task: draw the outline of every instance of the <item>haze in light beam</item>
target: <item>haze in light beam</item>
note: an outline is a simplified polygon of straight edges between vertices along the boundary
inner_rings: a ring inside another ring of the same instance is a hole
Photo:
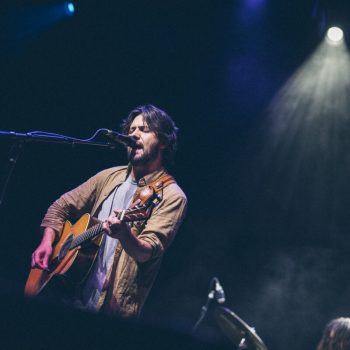
[[[328,232],[343,230],[349,224],[345,208],[350,206],[350,56],[344,42],[334,46],[324,40],[314,53],[296,72],[287,82],[274,99],[268,109],[264,143],[264,150],[260,155],[257,177],[260,185],[263,181],[264,201],[271,204],[270,211],[281,210],[280,217],[280,227],[287,227],[289,220],[310,234],[324,230]]]
[[[261,288],[257,289],[251,317],[265,324],[265,334],[272,334],[283,343],[295,343],[291,348],[300,349],[305,340],[300,335],[306,330],[305,335],[327,315],[335,312],[337,305],[345,305],[349,294],[349,287],[346,277],[349,273],[348,259],[340,260],[342,250],[347,257],[350,247],[349,235],[350,223],[350,57],[345,44],[331,45],[325,40],[285,84],[271,103],[264,120],[263,143],[257,153],[258,159],[253,168],[252,177],[256,181],[249,190],[250,198],[246,211],[248,215],[244,227],[245,232],[259,232],[262,246],[270,263],[264,267],[264,274],[259,276]],[[274,246],[278,253],[274,255]]]

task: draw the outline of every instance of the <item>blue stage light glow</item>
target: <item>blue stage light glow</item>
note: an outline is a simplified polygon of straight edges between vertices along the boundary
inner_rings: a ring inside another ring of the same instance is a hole
[[[265,5],[265,0],[246,0],[246,6],[250,8],[259,8],[264,5]]]
[[[65,9],[67,14],[69,15],[73,15],[75,11],[75,7],[73,3],[71,2],[66,2],[65,5]]]

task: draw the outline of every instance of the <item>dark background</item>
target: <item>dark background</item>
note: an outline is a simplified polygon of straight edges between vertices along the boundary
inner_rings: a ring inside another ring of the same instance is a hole
[[[350,195],[349,122],[346,117],[337,123],[339,133],[322,129],[338,146],[327,158],[316,142],[306,156],[299,146],[303,125],[293,131],[293,142],[283,154],[276,157],[276,146],[272,144],[267,110],[274,96],[323,40],[324,30],[336,16],[346,30],[349,7],[345,1],[278,0],[222,1],[89,1],[77,1],[75,16],[59,18],[58,1],[14,1],[1,4],[0,110],[0,129],[21,132],[42,130],[83,138],[89,138],[96,129],[103,127],[117,130],[122,119],[136,106],[149,102],[169,112],[180,129],[178,155],[172,172],[189,198],[188,215],[175,240],[165,257],[162,269],[144,309],[142,320],[188,331],[193,326],[206,299],[210,280],[214,275],[219,278],[226,292],[226,306],[255,328],[269,349],[314,349],[324,326],[331,318],[349,315],[349,207]],[[8,186],[0,214],[2,231],[1,280],[3,292],[20,297],[29,270],[30,256],[40,239],[38,227],[48,205],[64,192],[76,186],[103,168],[126,163],[125,152],[121,145],[114,151],[99,148],[42,143],[27,143],[24,147]],[[13,142],[0,138],[1,174],[5,174]],[[199,332],[208,337],[220,338],[210,312]],[[314,139],[319,140],[316,126]],[[292,171],[298,163],[298,172]]]

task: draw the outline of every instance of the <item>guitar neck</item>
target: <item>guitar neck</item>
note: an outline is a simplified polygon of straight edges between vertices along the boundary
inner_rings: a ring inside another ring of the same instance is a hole
[[[73,249],[81,245],[87,241],[91,240],[96,237],[103,232],[103,224],[104,223],[100,222],[74,238],[71,244],[70,249]]]
[[[140,193],[140,197],[141,203],[134,204],[129,208],[121,211],[118,215],[118,220],[126,222],[131,222],[141,220],[146,220],[150,215],[152,208],[155,204],[155,200],[159,201],[159,197],[152,187],[148,186],[147,188]],[[72,241],[69,249],[71,250],[96,237],[103,232],[103,224],[104,223],[100,222],[74,238]]]
[[[71,243],[70,250],[75,248],[81,245],[87,241],[94,239],[96,237],[102,233],[103,233],[103,222],[99,222],[99,223],[93,226],[84,232],[79,235],[75,237]],[[127,210],[124,210],[118,214],[118,218],[122,221],[130,221],[125,216],[125,212],[126,214]]]

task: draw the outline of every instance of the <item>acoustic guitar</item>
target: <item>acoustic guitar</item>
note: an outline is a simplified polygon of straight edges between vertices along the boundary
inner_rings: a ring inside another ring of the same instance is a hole
[[[25,297],[33,297],[38,295],[50,281],[55,276],[68,280],[71,285],[78,285],[84,282],[95,260],[102,241],[104,231],[102,222],[92,217],[88,214],[84,214],[80,218],[73,226],[70,221],[66,221],[59,239],[54,247],[47,271],[39,268],[32,268],[30,272],[25,286],[24,293]],[[118,216],[119,220],[126,222],[140,221],[147,220],[151,213],[153,207],[159,199],[153,188],[149,186],[144,189],[139,195],[138,200],[129,208],[120,212]]]

